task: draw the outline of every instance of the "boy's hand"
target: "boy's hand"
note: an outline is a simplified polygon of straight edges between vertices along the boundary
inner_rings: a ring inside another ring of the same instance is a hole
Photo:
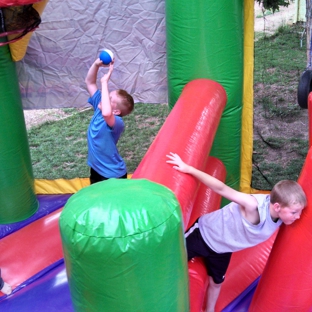
[[[188,173],[189,171],[190,166],[183,162],[179,155],[178,155],[175,153],[170,152],[170,155],[165,155],[171,160],[167,160],[166,162],[174,165],[173,168],[179,171],[184,173]]]
[[[107,64],[107,65],[103,63],[100,59],[101,58],[97,58],[94,62],[95,65],[99,67],[108,67],[112,64],[114,64],[114,60],[109,64]]]
[[[113,62],[112,62],[108,65],[109,67],[109,69],[107,73],[103,75],[103,77],[101,79],[101,83],[108,82],[108,80],[109,80],[113,70]],[[101,62],[103,65],[104,66],[108,66],[106,65],[105,65]]]
[[[94,62],[94,64],[98,67],[104,67],[105,66],[100,59],[101,58],[97,58]]]

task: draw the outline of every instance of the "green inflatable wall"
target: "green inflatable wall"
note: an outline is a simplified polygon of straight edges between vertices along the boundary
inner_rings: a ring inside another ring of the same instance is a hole
[[[34,192],[34,182],[27,135],[23,112],[22,104],[15,65],[15,63],[11,60],[11,56],[8,45],[0,46],[0,123],[1,127],[0,136],[0,162],[1,166],[0,175],[0,224],[11,223],[26,219],[36,212],[38,205],[37,199]],[[1,43],[5,38],[0,38]]]
[[[189,311],[188,276],[187,260],[182,222],[181,208],[173,192],[162,185],[143,179],[111,179],[83,188],[71,197],[65,206],[61,214],[59,223],[70,292],[75,311],[131,312],[148,311],[185,312]]]
[[[169,106],[173,108],[185,84],[192,80],[200,78],[206,78],[214,80],[219,83],[225,88],[227,95],[227,104],[222,116],[220,123],[210,155],[214,156],[222,160],[226,167],[227,171],[226,183],[235,189],[239,189],[240,171],[241,125],[243,86],[243,10],[244,6],[242,0],[234,1],[223,0],[217,1],[208,0],[186,1],[167,0],[166,5],[167,58],[168,74],[168,84]],[[197,102],[194,94],[194,103],[189,103],[190,106]]]

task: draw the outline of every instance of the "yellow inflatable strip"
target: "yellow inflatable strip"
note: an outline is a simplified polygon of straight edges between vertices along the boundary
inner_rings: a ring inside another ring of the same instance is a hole
[[[43,179],[35,179],[35,193],[38,194],[73,194],[84,187],[90,185],[89,178],[77,178],[68,180],[64,179],[47,180]]]
[[[247,193],[251,193],[252,165],[253,141],[253,82],[254,60],[254,0],[246,0],[244,3],[244,74],[243,97],[242,125],[241,156],[240,190]]]
[[[90,181],[89,178],[75,178],[73,179],[57,179],[53,180],[39,179],[35,179],[35,192],[37,195],[40,194],[48,195],[48,194],[52,195],[53,194],[73,194],[85,187],[90,185]],[[132,176],[132,174],[128,174],[127,178],[130,179]]]
[[[12,60],[16,62],[21,60],[25,56],[28,45],[33,32],[29,32],[29,33],[24,36],[24,37],[17,41],[9,44]],[[33,7],[39,14],[41,16],[47,3],[50,0],[43,0],[35,3],[34,2]],[[14,35],[9,35],[8,38],[9,40],[14,39]]]

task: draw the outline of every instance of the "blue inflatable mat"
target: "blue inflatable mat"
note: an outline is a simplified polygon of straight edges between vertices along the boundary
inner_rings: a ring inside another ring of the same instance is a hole
[[[51,213],[52,212],[64,206],[67,201],[72,194],[63,194],[59,195],[36,195],[39,202],[39,207],[37,211],[34,215],[27,219],[23,221],[18,222],[9,224],[4,224],[0,225],[0,239],[22,228],[40,218]]]

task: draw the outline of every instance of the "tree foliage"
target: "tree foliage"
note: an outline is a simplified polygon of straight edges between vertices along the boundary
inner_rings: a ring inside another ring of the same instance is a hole
[[[292,0],[256,0],[259,4],[263,6],[264,9],[268,10],[272,10],[273,12],[278,11],[280,6],[288,7]]]

